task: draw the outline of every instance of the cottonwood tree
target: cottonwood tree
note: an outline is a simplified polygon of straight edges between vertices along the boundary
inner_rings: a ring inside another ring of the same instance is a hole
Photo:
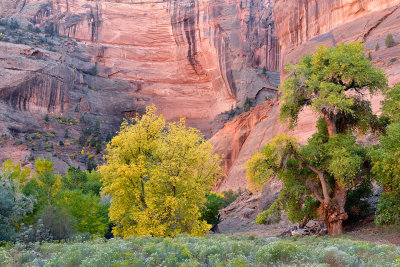
[[[206,201],[206,192],[210,190],[216,179],[220,174],[219,157],[212,154],[212,145],[202,137],[199,131],[193,128],[186,128],[184,120],[173,123],[167,123],[163,117],[155,114],[156,110],[154,106],[147,108],[147,112],[140,118],[134,118],[131,123],[127,122],[123,123],[119,132],[111,141],[107,147],[106,165],[100,167],[103,185],[102,193],[112,196],[109,215],[114,224],[113,233],[117,236],[127,237],[132,235],[173,236],[179,233],[186,232],[193,235],[200,235],[211,228],[206,221],[200,219],[200,210]]]
[[[283,121],[288,121],[290,127],[295,126],[300,112],[307,106],[318,116],[317,131],[308,141],[308,145],[300,146],[295,138],[284,135],[277,136],[259,153],[255,154],[249,161],[247,165],[247,172],[250,182],[259,188],[266,182],[276,176],[284,183],[284,188],[278,200],[271,208],[270,213],[282,209],[289,211],[289,216],[292,220],[305,221],[313,213],[317,213],[325,222],[328,228],[328,234],[335,235],[343,233],[342,222],[348,218],[345,206],[349,190],[354,189],[368,179],[368,168],[367,152],[363,145],[356,143],[356,134],[379,129],[379,122],[377,118],[372,112],[368,97],[377,93],[387,87],[387,80],[383,71],[372,66],[371,62],[364,55],[364,44],[356,43],[341,44],[336,47],[326,48],[322,46],[312,55],[304,56],[297,65],[287,66],[288,77],[284,82],[281,88],[282,92],[280,116]]]

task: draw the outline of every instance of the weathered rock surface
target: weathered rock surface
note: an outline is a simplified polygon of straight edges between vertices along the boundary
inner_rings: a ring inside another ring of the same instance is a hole
[[[138,99],[143,107],[153,102],[167,118],[172,120],[185,116],[188,123],[202,129],[207,135],[211,135],[209,122],[213,120],[216,115],[237,105],[241,106],[248,95],[255,95],[264,88],[275,88],[274,80],[270,82],[267,75],[260,75],[263,68],[271,72],[278,72],[280,68],[280,54],[272,17],[272,0],[222,0],[212,1],[188,0],[150,2],[142,1],[119,1],[105,0],[101,1],[71,0],[58,1],[52,0],[33,1],[5,0],[0,5],[0,16],[15,19],[22,25],[34,24],[74,39],[85,45],[80,53],[88,56],[92,64],[97,64],[101,77],[122,79],[132,84],[135,89],[130,94],[139,93]]]
[[[269,207],[277,197],[281,189],[281,183],[274,181],[266,185],[261,195],[252,195],[249,191],[245,192],[227,207],[220,211],[221,218],[221,222],[218,226],[221,233],[230,233],[251,235],[260,236],[277,236],[283,231],[281,230],[294,226],[287,220],[287,216],[283,215],[279,223],[267,225],[254,224],[258,214],[262,211],[269,208]]]

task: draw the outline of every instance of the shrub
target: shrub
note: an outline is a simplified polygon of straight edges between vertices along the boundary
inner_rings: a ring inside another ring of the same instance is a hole
[[[216,224],[220,223],[220,220],[218,216],[219,211],[222,207],[224,201],[222,196],[213,192],[209,192],[206,196],[207,200],[204,207],[201,210],[201,219],[207,221],[208,224]]]
[[[389,33],[386,38],[385,40],[385,44],[387,48],[390,48],[394,46],[395,44],[395,42],[392,34],[390,33]]]
[[[244,112],[246,112],[250,110],[251,106],[250,100],[247,96],[243,107]]]
[[[93,157],[89,157],[87,161],[87,169],[90,173],[93,169],[94,171],[97,167],[97,163]]]
[[[227,207],[228,206],[237,199],[238,196],[239,198],[239,193],[235,192],[231,189],[230,190],[222,192],[223,198],[223,208]]]
[[[396,194],[392,193],[383,193],[380,197],[377,207],[376,212],[375,222],[379,225],[394,224],[400,224],[400,196]]]
[[[50,233],[50,230],[45,228],[44,224],[42,223],[41,219],[39,219],[36,226],[30,225],[29,227],[25,227],[23,223],[21,226],[21,232],[19,235],[19,239],[18,237],[19,242],[26,243],[32,243],[39,242],[41,243],[47,241],[51,241],[52,237]]]
[[[21,193],[22,185],[18,182],[21,177],[21,173],[11,172],[7,172],[0,177],[0,241],[8,241],[13,240],[16,236],[15,227],[21,221],[22,217],[33,211],[34,198],[26,196],[22,191]],[[18,176],[14,175],[17,174]]]
[[[5,19],[1,19],[0,22],[0,26],[7,27],[8,27],[8,21]]]
[[[378,51],[380,48],[379,44],[377,42],[375,49],[375,51]]]
[[[17,21],[12,19],[9,23],[9,25],[8,25],[11,30],[15,30],[19,28],[20,27],[18,22]]]
[[[76,221],[68,211],[64,207],[58,206],[52,205],[54,206],[47,206],[40,212],[39,217],[45,227],[49,232],[49,233],[53,238],[55,240],[66,240],[70,238],[74,234],[74,230]]]

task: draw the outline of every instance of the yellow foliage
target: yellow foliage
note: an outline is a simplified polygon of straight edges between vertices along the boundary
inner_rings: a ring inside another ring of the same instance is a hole
[[[20,163],[15,163],[10,159],[8,160],[6,160],[3,165],[3,173],[9,173],[13,179],[17,179],[21,186],[26,182],[28,181],[28,177],[30,176],[30,169],[26,167],[24,168],[22,168]]]
[[[209,230],[211,226],[200,220],[200,209],[206,201],[205,194],[212,186],[220,175],[219,157],[212,154],[212,145],[205,140],[197,129],[186,128],[184,120],[174,123],[167,123],[163,117],[156,115],[156,108],[152,105],[141,118],[136,117],[130,122],[125,121],[122,125],[119,134],[113,138],[107,146],[108,155],[106,157],[107,164],[100,167],[104,187],[102,193],[111,195],[110,219],[115,223],[114,235],[125,237],[135,235],[172,236],[184,232],[194,235],[200,235]]]

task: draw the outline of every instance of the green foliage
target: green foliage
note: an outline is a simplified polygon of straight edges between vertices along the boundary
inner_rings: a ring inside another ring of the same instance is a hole
[[[29,227],[25,227],[24,224],[21,224],[21,232],[19,236],[18,241],[24,243],[32,243],[39,242],[41,243],[46,241],[48,242],[53,240],[53,238],[50,233],[50,230],[45,228],[44,224],[42,222],[40,218],[36,226],[30,225]]]
[[[90,172],[94,171],[97,167],[98,166],[96,161],[95,160],[93,156],[89,156],[89,158],[88,158],[86,166],[87,166],[87,170]]]
[[[372,112],[369,112],[369,102],[362,100],[363,91],[373,94],[387,87],[387,81],[383,70],[374,68],[369,60],[365,58],[363,51],[365,46],[357,42],[346,44],[340,44],[336,47],[326,48],[322,46],[312,55],[304,56],[297,65],[290,65],[285,68],[289,75],[282,85],[282,98],[283,102],[280,115],[282,120],[288,120],[291,126],[295,125],[297,121],[298,115],[305,106],[310,106],[315,113],[331,117],[343,117],[345,122],[351,125],[356,123],[364,119],[370,121],[373,117]],[[362,113],[356,111],[360,109],[366,111]],[[353,92],[352,96],[344,92]]]
[[[50,118],[49,120],[49,117],[47,113],[44,118],[45,121],[48,122],[49,122]]]
[[[65,174],[62,178],[62,186],[64,190],[81,190],[85,195],[90,193],[98,196],[100,193],[101,184],[100,179],[100,174],[94,171],[91,172],[87,171],[83,171],[77,168],[70,166]]]
[[[126,237],[134,235],[173,236],[182,232],[187,232],[194,235],[199,235],[209,230],[209,225],[204,221],[200,220],[200,209],[206,201],[205,195],[220,174],[219,157],[212,154],[211,144],[205,140],[198,130],[191,128],[186,128],[184,120],[174,123],[166,123],[164,118],[155,114],[156,110],[153,106],[147,108],[147,113],[140,118],[133,119],[131,123],[123,123],[119,132],[107,146],[108,155],[106,156],[107,164],[100,167],[103,185],[103,193],[111,195],[110,219],[117,225],[113,230],[115,235]]]
[[[248,112],[249,111],[251,107],[251,103],[249,98],[247,96],[243,107],[244,112]]]
[[[222,208],[224,200],[222,196],[214,192],[210,192],[206,194],[206,196],[207,200],[203,208],[200,210],[201,214],[201,219],[207,221],[208,224],[216,224],[220,223],[220,220],[218,216],[219,210]]]
[[[18,22],[16,20],[12,19],[11,20],[8,25],[10,30],[15,30],[20,28],[20,26]]]
[[[265,66],[264,65],[262,72],[263,75],[266,75],[267,74],[267,70]]]
[[[399,192],[385,192],[380,196],[376,211],[375,222],[379,225],[399,225],[400,223],[400,196]]]
[[[383,101],[382,102],[382,116],[385,121],[388,121],[392,123],[400,123],[400,83],[396,83],[393,87],[386,91],[384,95],[385,97]]]
[[[400,203],[399,199],[400,195],[400,164],[399,160],[400,156],[400,123],[393,123],[387,127],[386,135],[380,136],[380,145],[371,150],[370,152],[372,164],[372,171],[379,183],[383,185],[386,191],[381,197],[379,201],[376,213],[376,223],[380,225],[385,224],[397,224],[400,222],[399,218],[400,214]],[[398,120],[394,115],[391,120]],[[394,103],[390,101],[390,106]]]
[[[380,48],[379,44],[377,42],[375,49],[375,51],[378,51]]]
[[[16,236],[15,226],[21,222],[22,217],[29,213],[33,210],[34,198],[27,196],[21,192],[21,186],[18,180],[12,174],[8,173],[3,173],[0,177],[0,241],[8,241],[13,240]]]
[[[236,192],[231,189],[230,190],[224,191],[221,193],[223,197],[223,208],[227,207],[228,206],[233,202],[240,196],[240,192]]]
[[[393,47],[395,44],[395,42],[392,34],[390,33],[386,36],[385,43],[386,47],[389,48]]]
[[[387,135],[380,136],[380,146],[370,152],[371,157],[373,165],[372,170],[373,173],[380,183],[392,191],[400,192],[400,164],[399,160],[400,156],[400,123],[394,123],[389,126],[387,130]]]
[[[348,192],[348,194],[345,208],[349,216],[348,221],[351,222],[357,222],[363,219],[372,214],[369,202],[368,203],[367,199],[372,193],[372,185],[371,180],[367,178],[363,183],[358,185],[354,188]]]
[[[72,215],[73,219],[77,222],[73,225],[76,231],[82,233],[98,234],[102,236],[107,232],[109,223],[107,215],[108,211],[108,205],[105,205],[100,202],[100,197],[95,195],[91,193],[84,194],[81,190],[73,190],[69,191],[62,191],[57,199],[57,205],[65,208],[68,213]]]
[[[165,238],[140,237],[125,239],[112,239],[106,242],[102,238],[83,242],[53,243],[44,243],[40,246],[27,247],[17,244],[0,250],[0,261],[7,266],[103,266],[256,266],[396,266],[397,262],[396,258],[400,252],[400,248],[392,245],[370,243],[343,238],[312,237],[280,239],[274,238],[251,238],[215,235],[204,238],[191,237],[182,235],[173,239]]]
[[[76,221],[73,217],[64,207],[55,205],[50,205],[43,208],[40,212],[38,218],[42,222],[44,226],[49,232],[53,240],[66,240],[72,237]]]

